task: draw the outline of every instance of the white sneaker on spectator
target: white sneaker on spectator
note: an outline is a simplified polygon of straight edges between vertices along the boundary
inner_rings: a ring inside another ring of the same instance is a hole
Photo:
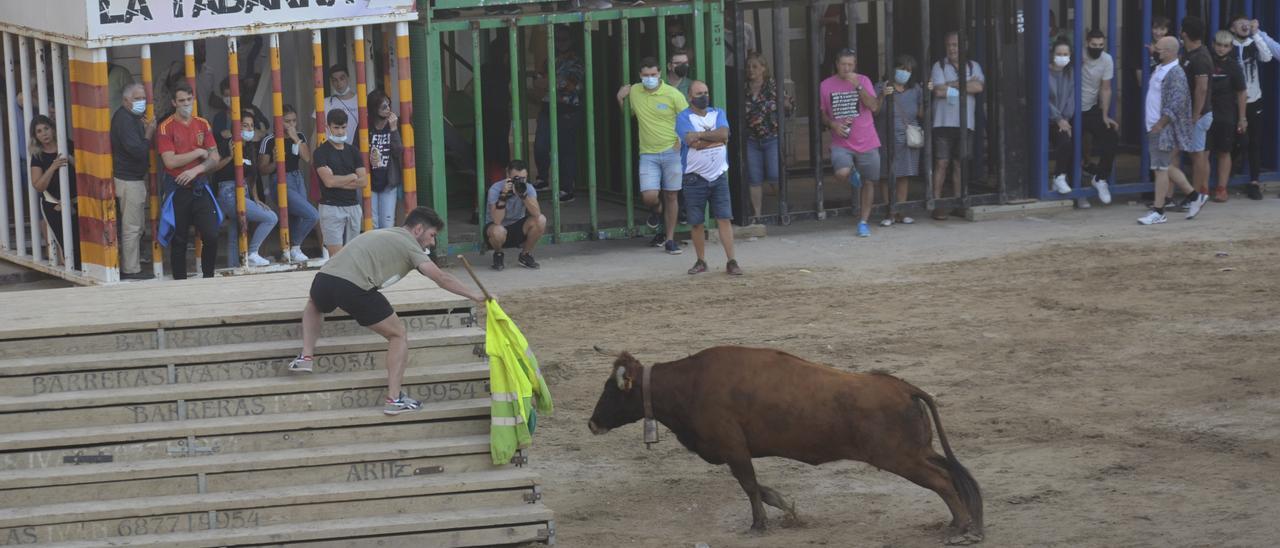
[[[1108,183],[1104,180],[1095,178],[1092,185],[1096,190],[1101,203],[1105,205],[1111,203],[1112,199]]]
[[[880,222],[880,226],[885,227],[891,227],[894,223],[894,221],[890,218],[885,218]]]
[[[1167,222],[1167,217],[1163,214],[1153,209],[1146,215],[1138,219],[1137,222],[1142,225],[1148,225],[1161,224]]]
[[[293,262],[299,262],[306,263],[310,258],[301,250],[300,246],[294,246],[290,248],[288,255],[288,259]]]
[[[258,267],[267,266],[272,263],[266,259],[262,257],[257,253],[250,253],[247,258],[247,265],[251,267]]]
[[[608,9],[613,7],[612,1],[608,0],[593,0],[588,3],[590,8],[595,9]]]
[[[1068,194],[1072,191],[1067,182],[1065,174],[1061,174],[1053,178],[1052,185],[1055,191],[1060,194]]]
[[[1188,206],[1188,211],[1185,218],[1188,220],[1194,219],[1200,212],[1209,199],[1209,194],[1200,194],[1196,200],[1190,202]]]
[[[1076,205],[1077,209],[1087,209],[1091,208],[1091,204],[1087,198],[1082,197],[1076,199]]]

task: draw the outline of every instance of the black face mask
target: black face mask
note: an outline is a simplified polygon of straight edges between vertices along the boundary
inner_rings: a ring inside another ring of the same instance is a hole
[[[1158,52],[1151,52],[1150,56],[1153,62],[1157,64],[1161,64],[1161,62],[1160,57]]]
[[[709,95],[701,95],[703,96],[692,97],[690,100],[690,105],[700,110],[705,110],[709,105]]]
[[[687,77],[689,72],[689,64],[685,63],[674,65],[673,71],[678,77],[683,78]]]
[[[1086,50],[1090,58],[1094,59],[1098,59],[1102,54],[1105,48],[1087,48]]]

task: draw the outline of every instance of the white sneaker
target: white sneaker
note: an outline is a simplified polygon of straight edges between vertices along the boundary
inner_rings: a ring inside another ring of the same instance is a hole
[[[894,223],[894,221],[890,218],[885,218],[880,222],[880,226],[885,227],[891,227]]]
[[[1087,198],[1082,197],[1076,199],[1076,205],[1077,209],[1087,209],[1091,208],[1091,204]]]
[[[305,263],[311,259],[303,252],[299,246],[294,246],[290,248],[288,255],[288,259],[293,262],[301,262]]]
[[[1189,220],[1193,219],[1197,216],[1209,199],[1208,194],[1200,194],[1197,199],[1189,203],[1187,214],[1185,218]]]
[[[1092,184],[1092,185],[1096,190],[1101,203],[1105,205],[1111,203],[1112,199],[1108,184],[1105,180],[1099,179],[1095,179]]]
[[[1065,174],[1060,174],[1053,179],[1052,184],[1054,191],[1060,194],[1068,194],[1073,192],[1067,182]]]
[[[251,267],[260,267],[267,266],[272,263],[266,259],[262,257],[257,253],[250,253],[247,258],[247,265]]]
[[[905,216],[899,221],[901,225],[902,224],[909,225],[914,224],[914,221],[915,222],[913,218],[908,216]]]
[[[1163,214],[1155,210],[1151,210],[1147,215],[1137,220],[1138,223],[1142,225],[1147,225],[1162,224],[1167,222],[1167,217]]]

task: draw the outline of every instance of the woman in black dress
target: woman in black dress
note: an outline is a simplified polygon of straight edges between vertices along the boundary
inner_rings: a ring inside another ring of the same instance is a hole
[[[73,248],[74,266],[77,270],[81,268],[78,240],[78,221],[74,209],[76,181],[73,158],[58,154],[56,126],[53,120],[44,115],[35,115],[32,120],[30,128],[30,179],[32,186],[37,193],[44,219],[54,236],[60,250],[66,249],[63,237],[62,211],[65,206],[71,208],[71,236]],[[70,196],[64,200],[61,194],[61,186],[58,171],[65,167],[68,171]]]

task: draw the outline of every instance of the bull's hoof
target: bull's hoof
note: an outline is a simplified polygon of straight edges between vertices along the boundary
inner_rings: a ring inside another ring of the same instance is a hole
[[[980,532],[967,531],[948,537],[945,544],[955,546],[976,544],[982,542],[984,535]]]
[[[756,535],[763,534],[767,532],[767,526],[764,520],[754,521],[749,531],[749,532]]]

